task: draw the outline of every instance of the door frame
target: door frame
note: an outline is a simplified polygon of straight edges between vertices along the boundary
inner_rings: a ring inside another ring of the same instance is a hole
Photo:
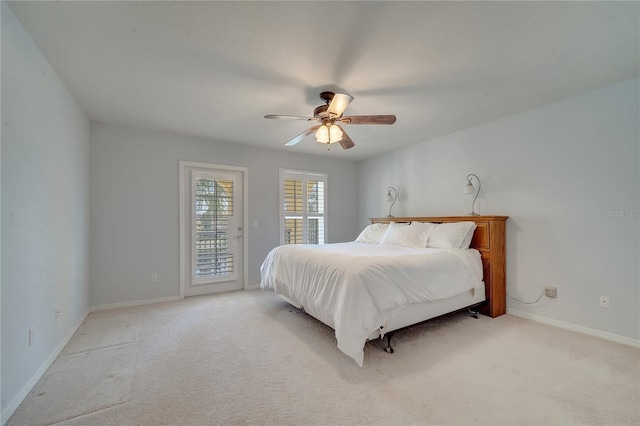
[[[247,291],[248,287],[247,281],[248,273],[248,245],[249,240],[248,223],[248,167],[206,163],[179,160],[179,217],[180,275],[179,279],[180,285],[180,298],[183,299],[186,285],[185,278],[186,272],[189,271],[188,277],[191,275],[191,266],[189,260],[190,256],[186,256],[186,250],[191,251],[191,247],[187,247],[187,237],[185,229],[188,220],[190,222],[190,212],[185,211],[185,207],[184,197],[192,194],[185,194],[185,179],[191,180],[190,173],[186,172],[187,168],[198,168],[213,171],[215,170],[241,172],[243,181],[242,187],[243,211],[242,217],[243,223],[243,245],[242,249],[243,257],[243,276],[242,288]]]

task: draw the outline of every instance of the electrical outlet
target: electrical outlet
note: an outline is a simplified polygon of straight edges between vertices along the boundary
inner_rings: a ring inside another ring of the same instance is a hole
[[[610,308],[610,303],[609,296],[600,296],[599,300],[600,302],[599,304],[601,308],[606,308],[606,309]]]
[[[153,282],[157,282],[158,280],[158,274],[156,273],[152,273],[151,276],[151,281]]]
[[[557,297],[556,288],[557,287],[545,287],[545,296],[551,298],[555,298]]]
[[[33,342],[34,338],[34,330],[33,328],[29,328],[28,335],[28,340],[29,346],[31,346]]]

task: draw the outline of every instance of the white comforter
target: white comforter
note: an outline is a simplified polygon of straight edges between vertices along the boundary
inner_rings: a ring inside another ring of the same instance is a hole
[[[362,366],[364,354],[363,348],[370,333],[395,316],[401,307],[413,303],[438,300],[455,296],[475,288],[482,280],[482,266],[479,252],[475,250],[447,249],[417,249],[386,245],[352,242],[346,243],[319,245],[285,245],[274,248],[267,256],[261,267],[261,288],[275,292],[298,303],[310,314],[334,329],[338,348]]]

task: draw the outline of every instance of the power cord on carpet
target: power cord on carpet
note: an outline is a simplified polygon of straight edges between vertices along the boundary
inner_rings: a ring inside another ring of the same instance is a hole
[[[537,303],[543,297],[545,293],[544,289],[543,289],[539,297],[533,302],[526,302],[519,299],[511,296],[508,293],[507,296],[508,297],[521,303],[531,305]]]

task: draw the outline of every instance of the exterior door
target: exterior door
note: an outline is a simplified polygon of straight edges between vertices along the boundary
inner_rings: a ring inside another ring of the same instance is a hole
[[[243,175],[241,171],[225,170],[197,170],[191,170],[190,189],[190,276],[184,289],[184,296],[198,295],[222,291],[238,290],[243,288],[243,237],[244,233],[243,214]]]

